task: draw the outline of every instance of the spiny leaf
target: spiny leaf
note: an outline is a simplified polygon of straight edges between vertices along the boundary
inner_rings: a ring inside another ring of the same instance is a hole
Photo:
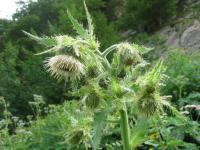
[[[135,148],[141,144],[146,140],[145,137],[146,132],[147,134],[148,128],[148,120],[144,119],[141,119],[141,120],[137,122],[135,126],[133,128],[130,143],[131,141],[131,147],[134,148]]]
[[[165,69],[165,67],[163,65],[163,61],[161,58],[154,67],[148,74],[149,75],[148,78],[152,80],[152,81],[156,83],[160,81],[162,76]]]
[[[45,51],[35,54],[36,55],[42,55],[47,53],[54,52],[55,51],[55,47],[51,48]]]
[[[137,49],[140,53],[140,54],[144,55],[144,54],[148,53],[154,49],[155,48],[144,47],[146,46],[140,45],[133,43],[132,46]]]
[[[90,14],[86,5],[85,1],[84,0],[84,5],[86,13],[88,24],[88,30],[91,37],[92,39],[93,35],[94,27],[92,23],[92,18]]]
[[[88,38],[89,34],[88,36],[88,31],[85,29],[84,29],[83,25],[78,22],[71,14],[69,11],[67,11],[68,15],[69,18],[72,24],[74,29],[81,37],[85,39]]]
[[[167,101],[164,99],[160,101],[163,107],[167,108],[170,112],[178,118],[182,120],[183,121],[187,121],[187,118],[183,116],[180,112]]]
[[[102,135],[103,135],[102,132],[103,128],[104,128],[108,112],[109,112],[108,109],[104,109],[100,111],[96,113],[95,112],[93,127],[93,132],[92,145],[95,150],[98,148],[101,141]]]
[[[44,45],[48,47],[52,47],[56,45],[56,39],[51,37],[39,37],[30,33],[29,33],[25,31],[21,31],[24,33],[32,39],[36,41],[40,44]]]

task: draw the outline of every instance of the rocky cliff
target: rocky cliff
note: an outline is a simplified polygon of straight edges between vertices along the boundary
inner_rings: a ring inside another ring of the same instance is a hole
[[[200,0],[190,0],[186,1],[183,12],[179,17],[168,25],[164,27],[155,33],[160,37],[163,38],[166,40],[165,44],[167,47],[178,48],[182,48],[186,50],[190,53],[194,53],[200,51]]]

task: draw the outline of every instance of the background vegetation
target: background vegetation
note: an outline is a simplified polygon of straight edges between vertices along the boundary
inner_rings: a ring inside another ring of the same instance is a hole
[[[30,1],[26,3],[21,2],[21,9],[14,14],[12,20],[0,19],[0,93],[2,106],[0,106],[0,135],[1,140],[0,145],[6,145],[9,149],[13,149],[12,145],[16,145],[15,149],[18,150],[31,148],[40,150],[47,149],[65,149],[67,143],[62,143],[68,128],[68,123],[71,116],[66,116],[67,112],[73,113],[72,105],[77,105],[76,101],[69,104],[65,102],[73,99],[76,97],[70,96],[71,86],[65,86],[65,82],[58,82],[47,74],[43,66],[43,62],[45,56],[35,56],[35,54],[44,50],[44,47],[26,36],[22,31],[24,30],[32,34],[40,36],[50,36],[68,34],[75,35],[67,13],[68,9],[85,27],[87,23],[82,0],[39,0],[35,2]],[[186,0],[86,0],[87,5],[95,25],[95,33],[98,39],[101,43],[101,51],[115,43],[125,40],[152,47],[169,54],[165,59],[164,64],[167,68],[165,73],[170,78],[165,82],[166,86],[160,91],[165,95],[172,95],[172,99],[171,103],[180,111],[188,115],[187,121],[183,121],[179,118],[172,116],[163,118],[164,122],[159,128],[164,137],[163,139],[152,131],[149,134],[150,140],[145,141],[139,149],[147,149],[151,147],[155,149],[174,149],[174,147],[181,149],[198,149],[200,145],[199,118],[200,113],[199,109],[200,91],[200,57],[198,53],[192,55],[181,49],[168,49],[164,44],[162,39],[158,39],[153,33],[167,24],[173,24],[173,21],[183,13]],[[119,139],[119,131],[113,129],[116,134],[103,138],[106,140],[101,143],[103,148],[108,141],[116,149],[120,149],[119,143],[115,142]],[[154,54],[154,50],[144,56],[147,61],[154,63],[161,55]],[[127,38],[126,31],[133,31],[131,38]],[[152,130],[159,127],[152,126]],[[8,121],[5,127],[5,120]],[[8,134],[14,134],[12,137]],[[38,98],[37,95],[43,96]],[[30,106],[29,102],[33,102]]]

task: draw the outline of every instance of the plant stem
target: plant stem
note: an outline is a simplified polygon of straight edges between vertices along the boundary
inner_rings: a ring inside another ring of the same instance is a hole
[[[123,149],[126,150],[131,150],[130,145],[130,134],[129,130],[128,117],[126,107],[124,103],[124,108],[120,110],[120,117],[121,117],[120,119],[121,133],[123,144]]]

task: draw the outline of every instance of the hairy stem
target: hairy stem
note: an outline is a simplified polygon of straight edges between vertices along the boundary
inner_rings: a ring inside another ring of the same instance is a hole
[[[128,121],[128,117],[126,107],[124,104],[124,108],[120,110],[120,117],[121,117],[120,119],[121,133],[123,144],[123,149],[126,150],[131,150],[130,145],[130,134]]]

